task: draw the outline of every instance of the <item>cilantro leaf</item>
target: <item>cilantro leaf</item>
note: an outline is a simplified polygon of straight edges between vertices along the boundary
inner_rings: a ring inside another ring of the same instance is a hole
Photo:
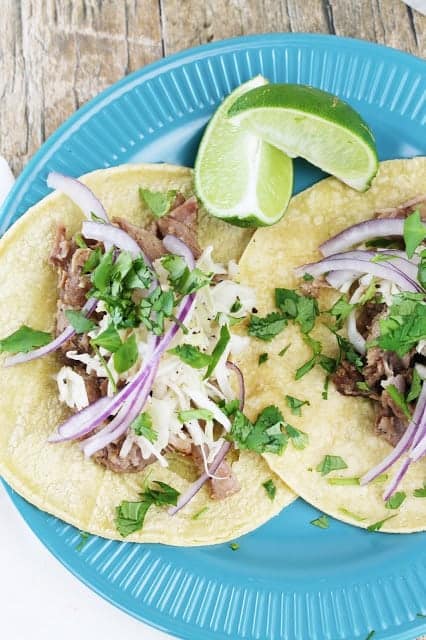
[[[285,317],[281,314],[273,311],[264,317],[259,317],[255,315],[251,315],[248,327],[248,334],[264,341],[270,341],[286,327],[287,321]]]
[[[329,520],[327,515],[324,514],[319,517],[311,521],[310,524],[317,527],[322,529],[326,529],[329,528]]]
[[[266,362],[268,359],[268,353],[262,353],[261,355],[260,353],[258,360],[258,364],[259,366]]]
[[[125,341],[121,345],[114,354],[114,368],[119,374],[124,372],[131,368],[136,362],[138,358],[138,351],[135,334],[133,334]]]
[[[228,417],[233,415],[239,408],[240,404],[240,402],[237,398],[227,402],[224,400],[218,401],[218,405],[221,409]]]
[[[181,256],[170,254],[163,257],[161,260],[163,267],[168,271],[170,283],[174,290],[182,295],[186,295],[192,293],[205,286],[210,284],[212,276],[203,272],[197,268],[190,270],[185,261]]]
[[[277,308],[282,312],[285,318],[293,320],[300,326],[302,333],[308,333],[314,326],[316,318],[319,314],[318,304],[315,298],[299,294],[293,290],[281,288],[275,288],[275,300]]]
[[[384,523],[390,519],[394,518],[395,516],[399,514],[394,514],[372,524],[367,527],[367,531],[372,532],[379,531],[382,527]]]
[[[73,309],[69,309],[65,311],[65,315],[69,323],[75,330],[77,334],[81,334],[86,333],[92,330],[96,326],[94,322],[90,319],[85,316],[81,311],[71,310]]]
[[[201,509],[195,514],[193,515],[191,519],[194,520],[198,520],[202,515],[208,511],[208,507],[206,506]]]
[[[422,487],[414,490],[413,495],[413,496],[418,498],[422,498],[426,497],[426,482]]]
[[[413,255],[416,249],[423,241],[426,237],[426,225],[422,222],[419,210],[416,210],[407,217],[404,221],[404,231],[403,235],[405,244],[406,251],[408,258],[412,258]]]
[[[79,541],[75,549],[77,552],[81,552],[87,543],[90,537],[90,534],[84,531],[80,531],[80,536]]]
[[[292,345],[288,344],[283,349],[282,348],[278,354],[279,358],[280,357],[284,356],[287,351],[290,347]]]
[[[138,530],[142,529],[147,511],[153,505],[159,506],[168,505],[176,505],[180,493],[165,483],[158,481],[154,481],[151,487],[141,494],[141,500],[136,502],[124,501],[116,508],[116,517],[115,521],[117,529],[122,536],[125,537]]]
[[[418,372],[416,368],[413,368],[413,374],[412,381],[410,389],[406,399],[407,403],[409,403],[417,399],[421,392],[423,381]]]
[[[0,340],[0,352],[18,353],[22,352],[25,353],[31,351],[32,349],[46,345],[52,340],[51,334],[41,331],[35,330],[23,324],[20,328],[8,336]]]
[[[210,360],[210,355],[201,351],[198,347],[185,343],[174,348],[169,350],[169,352],[177,356],[186,364],[196,369],[200,369],[207,366]]]
[[[230,308],[230,313],[236,313],[241,310],[243,305],[242,304],[239,297],[237,295],[236,299]]]
[[[388,317],[384,319],[380,320],[380,334],[377,340],[377,344],[384,350],[394,351],[401,357],[410,351],[421,340],[426,338],[426,305],[419,298],[423,294],[418,294],[402,293],[393,297],[393,303],[390,308]]]
[[[347,468],[346,462],[339,456],[330,455],[326,454],[322,461],[317,465],[316,470],[321,473],[322,477],[326,475],[333,471]]]
[[[267,494],[271,500],[274,500],[276,493],[276,487],[272,479],[270,479],[262,483],[262,484]]]
[[[355,513],[343,507],[339,507],[338,511],[344,515],[348,516],[359,522],[363,522],[367,519],[366,518]]]
[[[294,447],[299,450],[303,450],[308,445],[309,439],[308,434],[298,429],[287,423],[286,423],[285,427],[285,431],[287,435],[290,439]]]
[[[393,401],[402,411],[409,421],[411,419],[411,413],[407,405],[404,395],[398,391],[394,384],[390,384],[385,387],[385,390],[390,397]]]
[[[327,478],[327,483],[331,485],[340,486],[351,486],[355,485],[355,486],[359,485],[360,478],[358,477],[330,477],[332,478]]]
[[[240,546],[238,542],[237,544],[235,541],[235,543],[231,543],[229,546],[232,551],[235,551],[239,550]]]
[[[301,408],[305,405],[310,405],[310,402],[308,401],[298,399],[289,395],[286,395],[286,401],[287,405],[290,409],[292,414],[294,415],[301,416]]]
[[[185,423],[191,420],[212,420],[214,416],[212,412],[206,409],[199,408],[197,409],[183,410],[178,412],[178,417],[181,422]]]
[[[240,449],[252,450],[258,453],[269,452],[278,454],[282,452],[287,442],[287,437],[282,431],[283,421],[283,416],[277,407],[271,405],[265,408],[258,416],[254,424],[240,411],[236,411],[234,419],[229,436],[233,441],[237,443]]]
[[[95,269],[92,274],[92,281],[97,290],[103,291],[107,288],[111,281],[113,270],[113,254],[112,249],[103,255]]]
[[[79,248],[88,248],[86,243],[81,233],[78,233],[74,235],[74,240],[76,244]]]
[[[375,630],[371,630],[365,639],[366,640],[372,640],[372,638],[373,638],[375,634]]]
[[[421,284],[423,288],[426,288],[426,250],[423,250],[420,255],[420,261],[418,267],[418,280],[420,284]]]
[[[352,344],[344,337],[338,333],[329,326],[330,331],[335,335],[337,342],[339,350],[339,354],[337,364],[341,362],[344,359],[353,364],[358,371],[362,371],[364,364],[362,358],[354,348]]]
[[[320,342],[313,339],[307,334],[302,337],[312,351],[312,357],[300,367],[297,370],[295,374],[295,380],[299,380],[301,378],[314,368],[317,363],[328,373],[333,373],[336,368],[336,360],[322,354],[322,346]]]
[[[158,436],[157,431],[153,428],[151,415],[147,412],[142,412],[132,423],[130,427],[134,432],[138,436],[142,436],[146,438],[149,442],[153,443],[157,440]]]
[[[142,202],[145,203],[155,217],[160,218],[168,213],[176,197],[177,191],[175,190],[170,190],[165,193],[158,191],[153,191],[143,188],[139,188],[139,194]]]
[[[396,492],[395,494],[390,497],[389,497],[387,501],[386,499],[385,508],[394,510],[399,508],[406,498],[406,493],[404,492]]]
[[[356,305],[348,303],[346,296],[341,296],[330,309],[329,312],[335,318],[336,322],[336,326],[341,327],[344,321],[350,314]]]
[[[117,330],[113,324],[110,324],[106,329],[97,336],[91,340],[91,343],[103,348],[107,350],[111,353],[114,353],[118,350],[122,343],[120,336]]]
[[[204,379],[208,379],[212,374],[218,363],[228,344],[230,340],[230,333],[227,325],[222,325],[219,338],[210,356],[208,365],[207,370],[204,376]]]

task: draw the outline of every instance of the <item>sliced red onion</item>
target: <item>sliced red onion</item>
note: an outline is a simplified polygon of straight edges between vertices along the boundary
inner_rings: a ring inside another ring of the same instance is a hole
[[[235,373],[238,381],[239,391],[238,389],[239,408],[241,412],[244,408],[245,400],[245,386],[243,374],[240,368],[234,363],[230,361],[226,361],[226,367],[231,370]]]
[[[360,259],[335,258],[331,257],[315,263],[308,264],[297,268],[295,272],[297,276],[302,277],[305,272],[315,277],[322,275],[331,271],[351,270],[360,273],[368,273],[379,278],[393,282],[403,290],[413,292],[421,292],[422,290],[420,286],[412,281],[408,276],[402,273],[398,269],[391,267],[388,262],[380,263],[376,263]]]
[[[348,228],[321,244],[319,248],[321,252],[325,257],[375,238],[382,237],[403,236],[404,230],[404,219],[398,218],[383,218],[381,219],[372,219],[359,223]]]
[[[217,470],[228,452],[231,446],[230,442],[225,442],[220,449],[210,466],[207,472],[203,473],[195,482],[191,484],[185,492],[179,496],[178,501],[176,506],[172,507],[168,510],[169,515],[173,516],[177,513],[192,500],[192,499]]]
[[[139,246],[131,236],[119,227],[110,224],[106,224],[92,221],[85,221],[82,225],[82,234],[85,238],[99,241],[104,243],[109,246],[113,245],[122,251],[125,251],[131,254],[133,258],[135,258],[142,255],[145,260],[145,256]]]
[[[426,385],[423,385],[422,391],[417,402],[415,410],[411,420],[401,439],[393,450],[377,465],[365,474],[360,480],[360,485],[364,486],[389,469],[402,455],[410,446],[413,441],[417,431],[419,429],[425,414],[426,400]]]
[[[367,262],[375,262],[374,258],[381,258],[387,254],[393,257],[387,261],[383,260],[380,264],[384,263],[390,267],[397,270],[410,278],[413,282],[417,284],[418,267],[404,256],[400,257],[399,252],[384,251],[380,252],[363,250],[353,250],[328,256],[328,259],[356,259],[363,260]]]
[[[348,338],[351,343],[359,354],[364,355],[366,351],[366,341],[357,328],[356,321],[356,313],[355,308],[349,315],[347,321],[347,326]]]
[[[70,325],[65,328],[63,332],[52,341],[46,345],[26,353],[20,353],[6,358],[3,366],[8,367],[23,363],[28,362],[46,355],[55,351],[76,333],[74,328]],[[98,301],[94,298],[90,298],[83,307],[81,311],[85,316],[89,316],[95,309]]]
[[[398,487],[401,481],[405,475],[411,463],[411,461],[408,457],[403,463],[400,468],[391,481],[387,486],[383,494],[383,500],[387,500],[391,497]]]
[[[359,273],[353,271],[347,270],[340,271],[330,271],[325,277],[327,281],[332,287],[336,289],[340,289],[343,285],[347,283],[352,282],[359,277]]]
[[[92,219],[92,212],[97,217],[102,219],[106,222],[110,222],[103,205],[89,188],[77,179],[67,176],[57,172],[49,172],[47,179],[47,184],[49,188],[61,191],[66,195],[81,209],[88,220]]]
[[[128,428],[141,412],[145,405],[154,381],[158,366],[158,360],[152,368],[145,381],[138,387],[133,395],[129,397],[127,401],[109,424],[108,431],[103,430],[96,434],[84,443],[83,450],[86,456],[90,456],[102,449],[120,437],[126,432]]]
[[[411,461],[416,462],[425,455],[426,451],[426,409],[425,409],[422,422],[419,429],[415,435],[410,453],[409,457]],[[422,387],[426,386],[424,383]]]
[[[180,256],[185,259],[190,269],[194,269],[195,265],[194,257],[191,251],[187,245],[183,241],[176,237],[172,235],[166,235],[163,239],[163,245],[166,249],[170,253]]]

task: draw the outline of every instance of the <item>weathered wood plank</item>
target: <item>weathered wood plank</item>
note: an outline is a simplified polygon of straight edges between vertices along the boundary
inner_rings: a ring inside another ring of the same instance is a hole
[[[114,0],[81,0],[77,1],[61,0],[7,0],[0,25],[0,151],[11,161],[14,172],[19,172],[24,164],[45,139],[79,106],[124,75],[160,57],[162,53],[158,0],[130,0],[118,3]]]

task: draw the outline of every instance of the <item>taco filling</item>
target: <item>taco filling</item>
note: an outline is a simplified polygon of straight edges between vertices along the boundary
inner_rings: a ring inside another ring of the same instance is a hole
[[[346,396],[360,396],[372,400],[375,408],[374,432],[394,447],[394,451],[359,480],[362,485],[374,480],[404,455],[404,461],[384,492],[384,499],[388,500],[395,491],[410,465],[426,453],[426,387],[422,384],[426,377],[426,225],[422,222],[426,217],[426,196],[419,196],[397,207],[378,211],[373,218],[350,227],[320,245],[319,249],[324,257],[318,262],[305,265],[296,269],[296,275],[304,277],[300,289],[310,297],[317,297],[322,287],[337,289],[341,295],[326,313],[334,322],[330,328],[337,340],[339,355],[329,370],[330,378],[338,392]],[[344,326],[345,336],[339,332]]]
[[[75,200],[88,215],[79,232],[70,238],[64,225],[58,225],[49,261],[58,271],[58,294],[55,339],[46,333],[23,327],[1,341],[2,350],[17,353],[6,359],[5,366],[20,364],[56,350],[60,353],[61,366],[56,376],[59,399],[74,412],[49,438],[51,444],[77,440],[85,455],[114,473],[137,473],[157,461],[164,467],[168,466],[167,453],[174,452],[191,457],[201,476],[179,499],[171,511],[172,515],[185,505],[205,483],[209,484],[211,498],[221,500],[239,491],[240,485],[227,458],[236,440],[241,445],[250,433],[245,422],[245,438],[234,436],[231,417],[241,416],[244,403],[244,380],[232,357],[248,347],[249,338],[231,334],[230,327],[240,322],[255,305],[253,291],[234,280],[239,268],[233,260],[226,265],[213,261],[211,245],[201,251],[197,239],[197,200],[174,191],[163,194],[141,189],[140,195],[156,218],[145,229],[118,217],[110,222],[102,206],[79,181],[51,173],[48,185],[61,189]],[[262,451],[257,444],[251,446],[246,444],[244,448]]]

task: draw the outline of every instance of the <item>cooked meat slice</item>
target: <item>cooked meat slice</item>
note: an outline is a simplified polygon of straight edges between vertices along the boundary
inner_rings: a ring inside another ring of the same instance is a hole
[[[230,496],[238,492],[241,488],[238,478],[233,473],[231,467],[225,459],[219,466],[215,473],[216,478],[212,478],[209,482],[210,486],[210,494],[212,499],[221,500]]]
[[[58,225],[56,230],[56,234],[53,248],[51,253],[49,257],[49,261],[56,266],[62,267],[69,259],[71,254],[72,248],[72,242],[66,238],[66,227],[63,225]]]
[[[397,207],[382,209],[377,211],[374,216],[376,218],[407,218],[411,213],[417,209],[420,211],[420,215],[422,219],[426,219],[426,194],[423,194],[403,203]]]
[[[387,442],[393,446],[396,446],[401,438],[406,429],[406,425],[389,411],[389,414],[380,411],[376,419],[375,430],[376,434],[383,437]]]
[[[365,339],[371,340],[378,336],[380,328],[379,321],[384,317],[386,310],[386,305],[383,303],[378,303],[370,301],[363,305],[357,317],[357,329]]]
[[[73,308],[81,309],[87,300],[86,294],[89,290],[91,285],[90,278],[82,273],[82,269],[90,254],[91,250],[87,248],[82,249],[78,248],[73,253],[71,260],[65,270],[62,266],[59,283],[59,296],[66,306]]]
[[[220,500],[230,496],[239,491],[241,487],[236,476],[232,473],[232,468],[226,460],[223,460],[216,471],[214,475],[221,479],[212,478],[208,482],[211,498]],[[192,448],[192,456],[195,463],[200,472],[204,472],[205,471],[203,459],[200,447],[193,445]]]
[[[302,294],[306,296],[310,296],[316,298],[318,298],[322,289],[327,288],[331,288],[324,276],[320,276],[309,281],[303,281],[299,288]]]
[[[378,347],[372,347],[367,352],[366,359],[367,357],[367,363],[364,367],[362,372],[365,379],[370,388],[373,389],[380,383],[380,381],[386,378],[386,372],[384,356],[384,352]]]
[[[79,353],[90,353],[90,343],[87,334],[74,334],[70,339],[61,345],[60,350],[65,355],[67,351],[75,350]],[[69,308],[60,300],[58,300],[57,305],[55,335],[57,336],[62,333],[69,324],[64,312]],[[73,365],[76,361],[72,361]]]
[[[156,457],[152,456],[148,459],[143,458],[140,448],[134,443],[128,455],[124,457],[119,456],[125,437],[124,435],[116,441],[96,453],[91,457],[94,461],[102,465],[108,469],[116,473],[134,473],[142,471],[148,466],[156,461]]]
[[[331,377],[332,381],[336,387],[337,391],[343,395],[352,396],[357,396],[372,397],[371,393],[362,390],[358,388],[357,383],[363,382],[365,381],[363,375],[356,369],[355,365],[346,360],[342,360],[335,372]]]
[[[183,241],[191,250],[196,259],[201,255],[201,251],[197,237],[197,218],[198,204],[196,198],[192,197],[187,200],[181,205],[172,211],[166,216],[158,220],[157,225],[163,237],[169,234],[177,237]]]
[[[148,258],[153,261],[167,253],[161,241],[155,234],[153,224],[147,229],[131,223],[124,219],[119,217],[114,217],[112,221],[116,224],[133,238]]]
[[[170,450],[185,454],[190,456],[192,447],[191,443],[189,439],[184,439],[175,434],[171,434],[169,440],[169,445]]]

